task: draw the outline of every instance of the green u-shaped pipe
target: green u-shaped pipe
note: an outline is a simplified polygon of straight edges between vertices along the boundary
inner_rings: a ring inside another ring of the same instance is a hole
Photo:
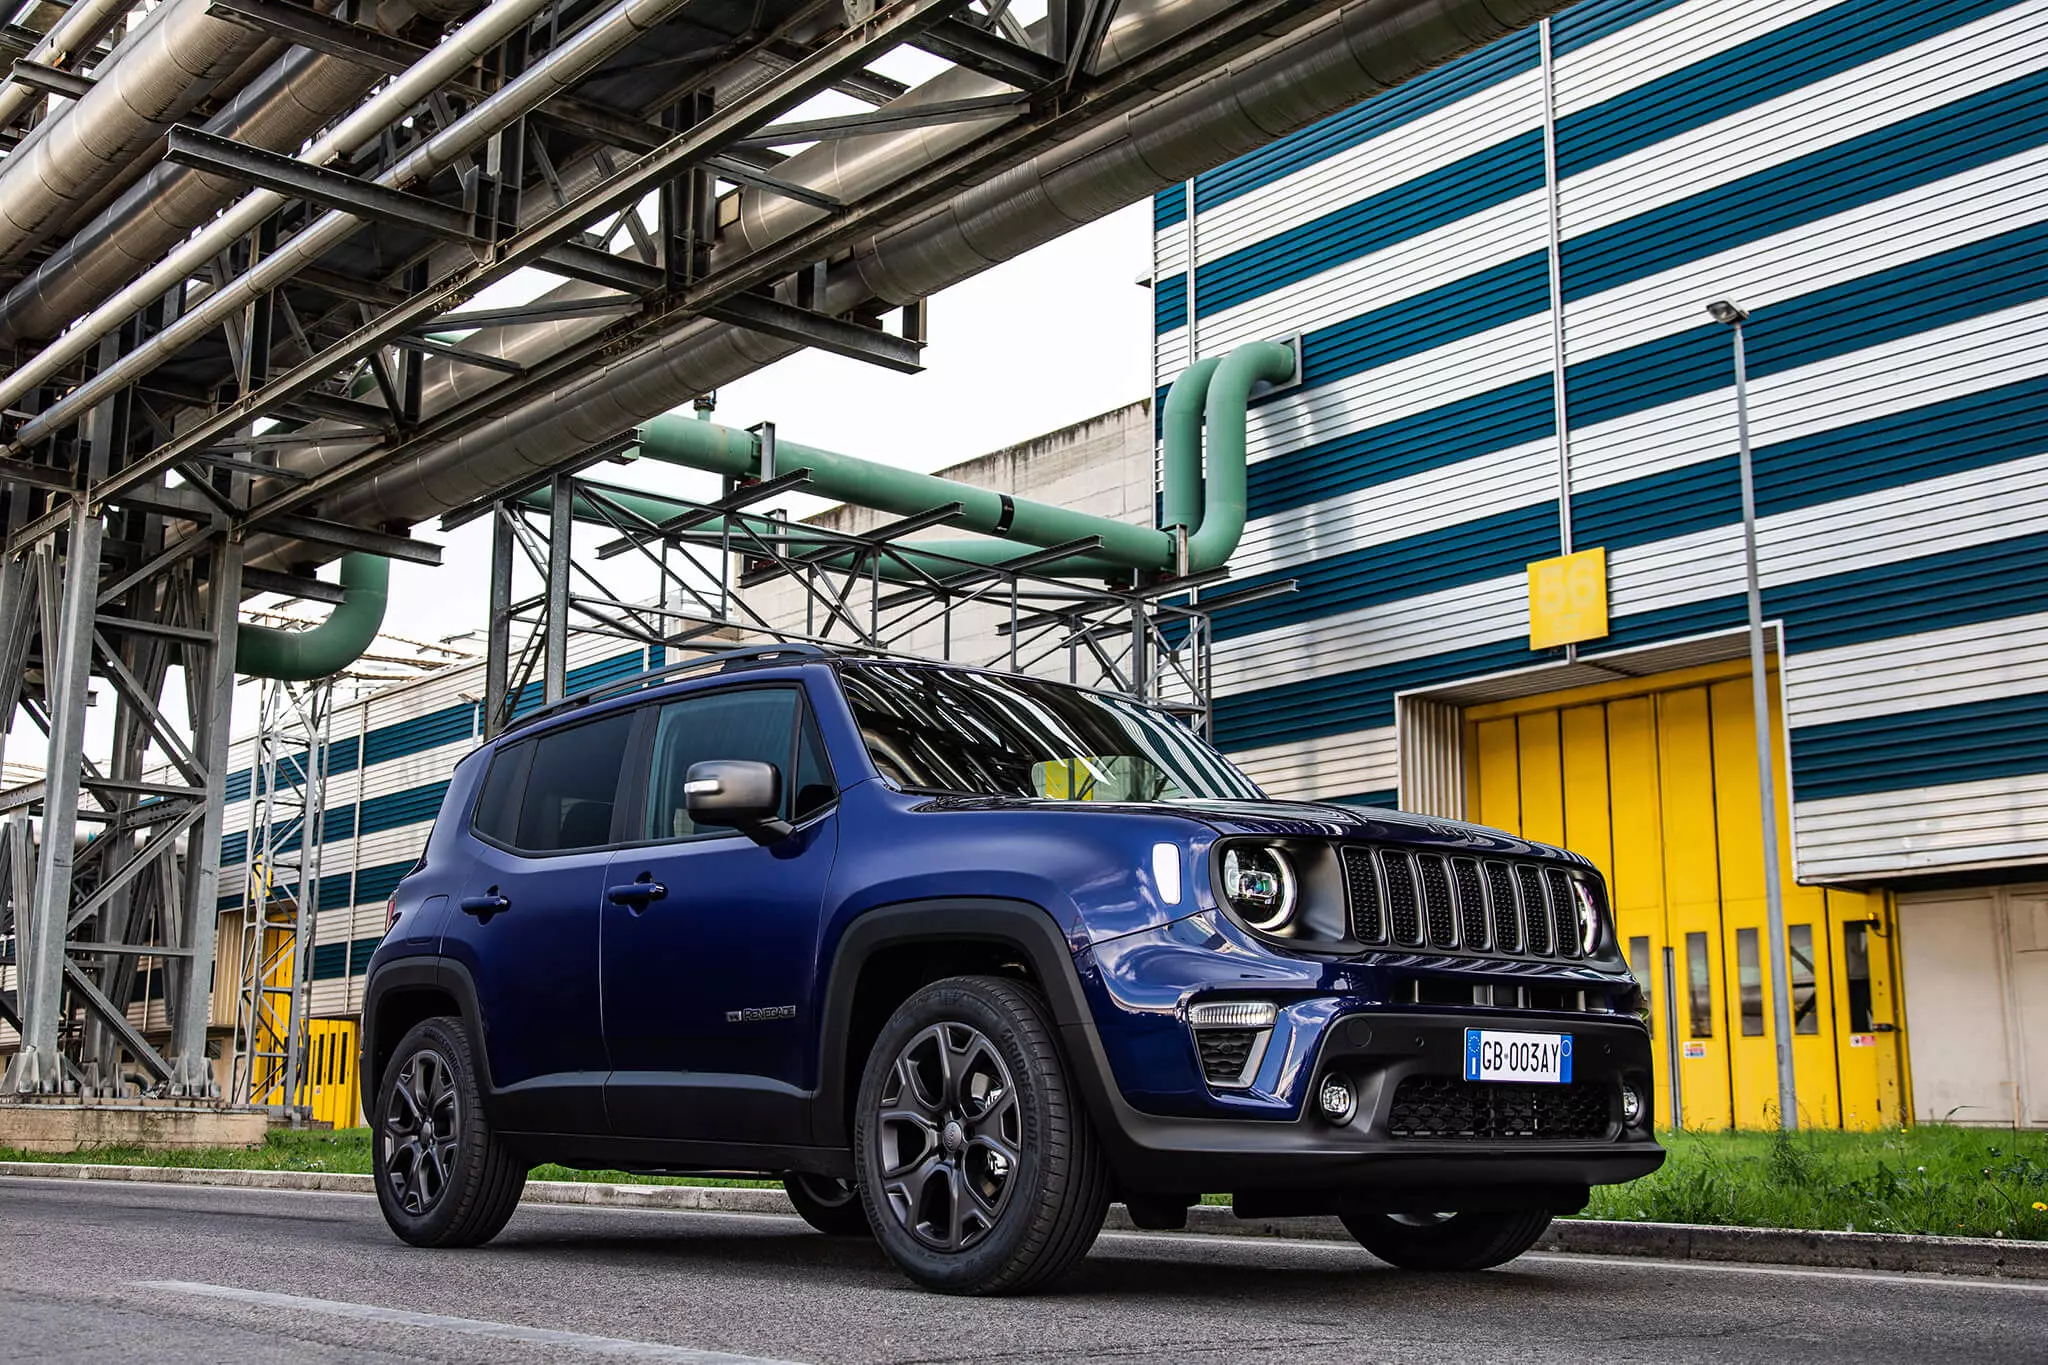
[[[1258,382],[1281,382],[1294,374],[1296,353],[1284,342],[1254,342],[1189,366],[1171,385],[1162,419],[1162,529],[1140,526],[778,439],[774,470],[762,470],[759,441],[753,433],[673,414],[655,419],[639,430],[640,455],[737,480],[806,471],[812,476],[808,491],[839,501],[908,517],[954,501],[963,505],[957,525],[990,538],[907,543],[879,570],[884,577],[912,581],[919,571],[942,578],[971,564],[997,565],[1023,556],[1031,546],[1049,547],[1089,537],[1101,538],[1099,549],[1038,566],[1036,572],[1053,576],[1124,578],[1133,570],[1175,572],[1179,536],[1187,534],[1187,571],[1202,572],[1225,564],[1242,537],[1246,521],[1246,404]],[[654,494],[612,494],[618,505],[658,525],[691,509]],[[828,548],[830,538],[805,539],[802,526],[745,517],[757,530],[772,531],[794,550]],[[579,520],[604,521],[596,509],[580,499],[573,511]],[[520,501],[544,509],[548,494],[536,491]]]
[[[345,596],[322,624],[299,632],[248,624],[238,624],[235,643],[235,666],[237,674],[286,681],[309,681],[337,673],[360,657],[374,640],[382,624],[389,593],[390,561],[370,554],[350,553],[340,561],[340,583]]]

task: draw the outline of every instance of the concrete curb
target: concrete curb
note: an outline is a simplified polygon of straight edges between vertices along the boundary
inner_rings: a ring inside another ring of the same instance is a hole
[[[1536,1250],[1555,1253],[2041,1280],[2048,1280],[2048,1243],[1986,1239],[1559,1219],[1539,1242]],[[374,1193],[368,1174],[0,1161],[0,1176],[367,1194]],[[617,1208],[794,1215],[788,1197],[779,1189],[674,1185],[630,1185],[564,1181],[531,1181],[523,1202]],[[1220,1205],[1190,1208],[1187,1233],[1349,1242],[1349,1235],[1335,1218],[1242,1220]],[[1105,1226],[1112,1231],[1136,1231],[1123,1205],[1114,1205]]]

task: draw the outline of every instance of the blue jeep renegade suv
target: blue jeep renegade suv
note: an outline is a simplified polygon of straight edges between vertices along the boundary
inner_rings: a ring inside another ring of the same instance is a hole
[[[476,1245],[502,1229],[535,1162],[656,1172],[737,1171],[779,1174],[800,1214],[826,1233],[871,1235],[916,1282],[953,1293],[1014,1292],[1048,1281],[1086,1254],[1113,1198],[1143,1227],[1178,1227],[1203,1193],[1228,1192],[1242,1216],[1336,1214],[1373,1254],[1402,1267],[1472,1270],[1513,1259],[1600,1184],[1654,1171],[1650,1058],[1637,987],[1617,950],[1600,875],[1579,856],[1462,823],[1377,810],[1270,800],[1172,714],[1124,698],[1016,675],[775,645],[714,655],[573,698],[517,725],[460,762],[420,863],[401,883],[365,989],[362,1074],[381,1209],[399,1237],[420,1245]]]

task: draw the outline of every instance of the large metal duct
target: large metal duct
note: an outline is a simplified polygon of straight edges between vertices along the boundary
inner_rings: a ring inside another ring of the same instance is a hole
[[[90,50],[123,16],[136,0],[77,0],[48,30],[28,55],[27,60],[68,70],[75,70],[78,56]],[[10,124],[42,95],[26,85],[11,81],[0,85],[0,128]]]
[[[0,300],[0,345],[47,339],[143,272],[197,227],[246,190],[242,184],[177,165],[159,164],[90,222],[82,226]],[[290,154],[355,103],[381,78],[371,69],[333,56],[295,48],[242,90],[203,127],[207,131],[249,145]],[[364,19],[384,32],[395,32],[422,14],[442,22],[474,6],[461,0],[386,0]]]
[[[615,0],[562,43],[379,174],[373,183],[392,188],[407,188],[449,167],[508,125],[572,85],[599,64],[687,4],[689,0]],[[219,289],[188,303],[178,319],[109,366],[48,412],[27,422],[16,434],[16,443],[27,446],[47,435],[64,420],[65,410],[89,406],[107,393],[136,380],[249,303],[281,285],[358,231],[362,222],[352,213],[332,209],[275,247],[269,254]],[[378,100],[372,100],[351,117],[359,120]],[[236,210],[264,197],[261,191],[238,204]],[[460,32],[465,33],[483,23],[489,11]],[[379,93],[379,101],[398,88],[396,83]],[[7,384],[19,384],[23,372],[17,372]],[[500,0],[494,10],[513,2]]]
[[[286,195],[261,189],[244,196],[146,272],[126,284],[91,313],[0,379],[0,407],[12,404],[80,356],[133,315],[194,274],[289,201]],[[350,112],[301,155],[303,160],[319,166],[356,152],[380,137],[385,126],[526,24],[550,0],[495,0],[408,69]],[[529,72],[491,96],[495,119],[513,87],[543,98],[547,88]],[[324,224],[332,231],[335,215],[330,214],[286,243],[290,247]],[[186,342],[196,329],[189,325],[169,343],[159,334],[159,350]],[[250,272],[238,277],[232,287],[244,288],[243,301],[252,296]],[[484,115],[481,104],[460,122],[472,129]],[[445,132],[426,145],[431,148],[446,141]],[[406,159],[412,167],[426,147]],[[201,304],[216,301],[210,294]]]
[[[0,166],[0,263],[12,262],[62,228],[109,181],[121,172],[172,123],[180,120],[265,41],[260,33],[209,16],[206,0],[165,0],[138,25],[97,70],[93,88],[37,126]]]
[[[905,132],[838,139],[808,147],[777,168],[777,176],[852,203],[972,142],[987,131],[987,120],[963,120]],[[1193,30],[1225,8],[1224,0],[1155,0],[1149,4],[1125,2],[1087,66],[1090,71],[1107,71],[1137,58],[1170,37]],[[826,211],[784,196],[744,191],[737,221],[725,229],[713,254],[712,268],[788,237],[823,218]],[[891,103],[890,109],[913,109],[941,102],[1016,93],[1012,87],[964,68],[953,68]],[[1034,38],[1045,28],[1042,21],[1029,29]],[[990,117],[996,122],[1009,115],[1000,111]]]
[[[933,214],[872,239],[830,277],[821,308],[836,313],[878,298],[897,303],[920,299],[1121,207],[1383,91],[1561,8],[1565,0],[1361,0],[1158,100],[964,193]],[[789,343],[703,319],[690,319],[590,375],[533,397],[443,446],[410,460],[327,503],[322,514],[364,523],[415,523],[533,478],[575,452],[638,424],[694,395],[716,389],[799,349]],[[293,451],[284,461],[296,471],[334,453]]]

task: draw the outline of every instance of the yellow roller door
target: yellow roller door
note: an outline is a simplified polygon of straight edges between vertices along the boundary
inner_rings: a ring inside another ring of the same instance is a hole
[[[1775,1126],[1777,1086],[1751,693],[1745,665],[1737,663],[1466,709],[1467,811],[1476,820],[1584,853],[1608,875],[1622,947],[1651,1001],[1660,1117],[1669,1121],[1671,1055],[1678,1055],[1680,1101],[1686,1127]],[[1865,1128],[1899,1120],[1903,1112],[1892,947],[1882,896],[1798,886],[1791,877],[1787,795],[1781,766],[1777,798],[1793,1019],[1793,1051],[1802,1123]],[[1665,1035],[1670,1019],[1677,1024],[1676,1049]],[[1774,703],[1773,734],[1783,734]]]

